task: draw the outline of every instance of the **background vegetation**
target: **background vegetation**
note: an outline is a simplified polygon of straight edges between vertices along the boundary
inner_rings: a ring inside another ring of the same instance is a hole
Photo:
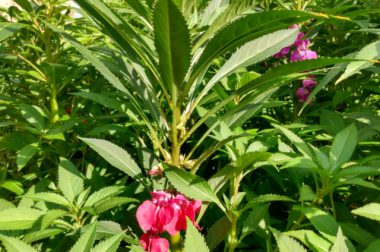
[[[14,0],[18,5],[1,9],[0,24],[0,251],[143,251],[139,239],[143,233],[136,219],[136,210],[146,200],[150,200],[152,191],[166,191],[204,202],[196,220],[202,229],[198,230],[190,223],[176,237],[165,232],[160,236],[171,241],[171,251],[317,251],[356,251],[377,252],[380,245],[380,179],[380,90],[379,85],[380,33],[380,0],[297,0],[293,1],[269,0],[164,0],[126,1],[78,0],[74,6],[63,0]],[[309,42],[308,49],[318,53],[318,59],[291,62],[289,55],[282,58],[272,57],[283,48],[293,45],[300,31]],[[304,103],[296,92],[312,74],[317,83],[306,96]],[[288,29],[296,24],[300,28]]]

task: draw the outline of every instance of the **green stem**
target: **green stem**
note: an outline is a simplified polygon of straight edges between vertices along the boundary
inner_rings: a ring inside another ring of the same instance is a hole
[[[297,10],[300,11],[302,10],[302,0],[297,0]]]
[[[180,252],[184,251],[182,249],[182,241],[181,236],[179,231],[176,235],[174,235],[170,236],[171,247],[171,251],[174,252]]]

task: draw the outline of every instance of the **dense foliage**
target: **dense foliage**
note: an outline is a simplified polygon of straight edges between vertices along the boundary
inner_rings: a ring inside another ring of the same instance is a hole
[[[0,153],[0,251],[98,251],[127,251],[178,252],[231,251],[330,252],[357,251],[376,252],[380,246],[380,102],[380,1],[352,0],[191,0],[75,0],[76,4],[63,0],[15,0],[13,6],[0,7]]]

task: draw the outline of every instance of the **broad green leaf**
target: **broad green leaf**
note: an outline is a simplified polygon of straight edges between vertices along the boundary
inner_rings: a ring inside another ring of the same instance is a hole
[[[21,104],[19,105],[21,112],[22,115],[26,120],[28,122],[36,128],[37,130],[42,132],[45,128],[45,123],[42,111],[39,107],[25,104]]]
[[[266,58],[270,57],[279,51],[284,47],[291,45],[297,37],[298,31],[297,29],[289,29],[277,31],[273,33],[265,35],[257,39],[247,43],[238,49],[226,62],[217,72],[201,91],[197,98],[198,101],[221,79],[226,76],[227,76],[236,70],[243,67],[249,66],[261,61]],[[196,105],[199,102],[195,102]]]
[[[356,147],[358,140],[358,133],[354,124],[347,127],[342,131],[337,134],[334,139],[332,145],[329,155],[331,166],[330,171],[333,172],[346,162],[349,161]]]
[[[89,99],[104,106],[108,108],[114,109],[121,112],[124,112],[123,105],[123,103],[115,99],[114,99],[102,94],[93,93],[89,92],[75,92],[77,93],[72,93],[73,95],[88,99]]]
[[[307,250],[298,242],[294,239],[286,235],[280,234],[280,235],[277,240],[277,244],[280,252],[307,252]]]
[[[170,94],[175,95],[172,85],[175,84],[179,92],[181,89],[182,83],[190,64],[190,35],[184,18],[175,4],[170,0],[158,0],[155,6],[153,20],[156,41],[157,51],[159,55],[159,63],[165,85],[169,87]]]
[[[222,205],[217,196],[213,191],[210,186],[206,181],[199,177],[183,170],[174,167],[164,168],[165,174],[169,181],[178,191],[191,198],[216,203],[222,209],[224,209],[223,205]]]
[[[345,238],[346,239],[343,235],[341,228],[339,227],[336,237],[336,240],[330,251],[331,252],[349,252],[349,250],[345,242]]]
[[[211,0],[207,3],[209,4],[203,9],[203,13],[200,16],[200,20],[198,25],[202,27],[207,26],[208,26],[213,23],[213,22],[224,9],[229,5],[227,0]]]
[[[44,229],[48,228],[53,222],[66,214],[67,214],[67,210],[57,209],[53,209],[48,211],[38,220],[38,226],[41,230]],[[34,228],[36,225],[35,223]]]
[[[366,230],[357,225],[356,225],[352,223],[344,223],[340,222],[339,224],[345,236],[351,240],[355,241],[359,244],[365,247],[369,246],[371,242],[375,240],[375,237],[370,233]]]
[[[34,11],[32,6],[29,1],[30,0],[14,0],[14,2],[15,2],[25,10],[28,12],[32,13]]]
[[[368,204],[363,206],[352,211],[353,214],[357,215],[371,219],[375,220],[380,221],[380,203],[370,203]]]
[[[339,132],[343,130],[345,127],[345,125],[343,120],[341,116],[340,116],[335,112],[327,110],[322,110],[320,118],[320,123],[329,134],[335,135]]]
[[[38,252],[33,247],[18,239],[13,237],[9,237],[2,235],[0,235],[0,239],[8,252]]]
[[[335,219],[331,216],[325,212],[317,208],[305,207],[301,207],[297,206],[293,208],[299,211],[305,215],[310,221],[313,226],[324,236],[328,239],[331,240],[334,238],[338,230],[339,226]]]
[[[250,212],[244,222],[241,235],[241,239],[242,239],[251,233],[258,230],[263,228],[263,226],[259,224],[264,222],[264,226],[269,223],[268,218],[269,214],[268,210],[269,206],[269,204],[262,204],[264,205],[255,206]]]
[[[365,177],[377,175],[380,175],[380,168],[376,167],[362,166],[351,166],[353,167],[348,167],[341,169],[335,174],[333,178],[337,180],[341,178],[345,178],[345,177],[349,178],[354,177]]]
[[[22,29],[28,27],[28,25],[26,24],[18,23],[4,22],[0,22],[0,42],[10,37],[14,34],[18,32]]]
[[[308,159],[313,159],[313,153],[309,145],[305,142],[293,132],[279,125],[273,124],[272,124],[276,129],[280,130],[280,132],[286,136],[297,148],[304,156],[310,158]]]
[[[83,207],[91,207],[103,201],[121,193],[122,193],[125,188],[126,187],[120,186],[108,186],[110,187],[106,187],[99,190],[90,195],[86,201]]]
[[[84,189],[84,182],[83,175],[80,173],[72,162],[64,158],[60,158],[60,161],[58,169],[58,186],[61,191],[66,198],[72,203],[76,198]]]
[[[11,208],[15,208],[16,206],[11,202],[4,199],[0,198],[0,211]]]
[[[14,180],[5,180],[4,182],[0,184],[0,188],[1,187],[10,191],[18,195],[19,196],[23,194],[24,193],[24,189],[22,183],[20,181]]]
[[[255,0],[240,0],[238,1],[233,1],[229,3],[222,13],[219,14],[213,22],[212,22],[204,33],[194,46],[193,50],[197,49],[198,48],[206,41],[215,35],[218,30],[219,30],[234,19],[238,17],[251,8],[254,3]]]
[[[38,201],[42,201],[49,202],[64,206],[69,206],[70,202],[67,199],[60,195],[56,193],[48,192],[40,192],[42,193],[28,194],[24,196],[23,197],[32,199]]]
[[[121,234],[117,234],[101,242],[97,245],[96,245],[92,251],[93,252],[116,252],[122,239],[123,239],[124,233],[119,233]]]
[[[90,138],[82,138],[78,138],[87,144],[107,161],[113,166],[124,172],[133,178],[140,179],[142,175],[141,170],[134,160],[132,158],[127,151],[112,143],[105,140]]]
[[[348,65],[345,71],[341,76],[336,82],[336,84],[337,84],[344,80],[363,69],[368,67],[374,64],[375,63],[368,60],[379,59],[380,59],[380,40],[372,43],[366,46],[358,52],[355,58],[358,59],[365,60],[367,61],[363,61],[353,62],[349,64]]]
[[[208,247],[212,250],[220,244],[225,238],[230,230],[231,226],[231,221],[226,217],[228,216],[223,216],[212,225],[208,230],[206,238],[206,242]]]
[[[82,234],[78,240],[70,250],[70,252],[90,252],[95,240],[96,232],[96,223],[92,223],[86,231]]]
[[[184,252],[208,252],[210,251],[206,244],[204,237],[202,236],[190,220],[187,217],[187,224],[186,237],[184,243]]]
[[[58,234],[65,232],[65,230],[64,229],[56,228],[50,228],[48,229],[40,230],[26,234],[23,239],[23,241],[30,244],[31,243],[44,239],[48,238],[53,237]]]
[[[98,215],[115,207],[117,207],[121,206],[125,204],[132,203],[136,203],[139,201],[137,200],[132,198],[124,197],[112,197],[105,200],[104,200],[93,207],[93,210],[89,210],[89,212],[92,211],[94,212],[94,214]]]
[[[367,247],[367,249],[362,252],[378,252],[378,250],[380,246],[380,239],[378,239],[374,241]]]
[[[33,158],[33,157],[38,151],[38,145],[37,143],[33,143],[28,145],[27,145],[19,151],[18,150],[16,162],[19,170],[20,170],[24,167],[25,167],[29,160]]]
[[[244,211],[258,204],[270,202],[275,201],[283,201],[294,202],[294,200],[287,196],[272,194],[267,194],[263,195],[259,195],[250,200],[244,207],[242,211]]]
[[[27,229],[31,228],[36,221],[44,214],[43,212],[35,209],[27,208],[10,208],[2,211],[0,211],[0,230],[18,230]]]
[[[302,243],[313,251],[320,252],[329,252],[329,250],[331,246],[331,242],[321,237],[313,231],[309,230],[295,230],[291,231],[288,231],[283,234],[287,235],[295,238],[302,242]]]

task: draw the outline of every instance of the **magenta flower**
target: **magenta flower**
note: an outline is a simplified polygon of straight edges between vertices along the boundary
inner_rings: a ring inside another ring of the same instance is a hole
[[[301,87],[297,89],[296,94],[299,99],[303,102],[307,102],[306,101],[310,94],[310,92],[307,88]]]
[[[316,52],[311,50],[306,50],[298,49],[298,48],[291,54],[290,59],[291,62],[302,61],[311,59],[315,59],[319,57],[318,56]]]
[[[291,49],[290,45],[289,47],[285,47],[281,49],[278,53],[274,54],[273,57],[278,59],[279,58],[286,58],[286,57],[289,53]]]
[[[311,89],[317,84],[317,81],[315,79],[308,77],[310,78],[305,79],[302,81],[303,85],[304,88]]]
[[[149,252],[167,252],[169,249],[169,244],[168,240],[157,235],[152,233],[144,233],[140,238],[140,243],[141,245],[144,249],[145,250]]]
[[[160,233],[167,232],[171,235],[175,235],[181,230],[187,230],[186,216],[190,219],[198,229],[200,229],[197,223],[195,223],[195,217],[198,212],[199,214],[202,203],[200,200],[189,200],[183,195],[179,193],[175,195],[171,193],[163,191],[156,191],[151,193],[152,199],[144,201],[138,208],[136,213],[136,217],[139,225],[144,232],[147,232],[139,239],[145,250],[155,252],[168,250],[153,250],[153,244],[151,250],[147,250],[150,244],[155,241],[159,242],[160,248],[165,248],[163,239],[158,236]]]

